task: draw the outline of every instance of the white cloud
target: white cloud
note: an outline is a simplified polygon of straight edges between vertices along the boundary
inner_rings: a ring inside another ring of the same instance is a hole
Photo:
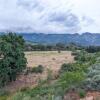
[[[34,32],[53,33],[68,33],[83,32],[87,31],[92,32],[100,32],[100,18],[99,20],[100,12],[99,13],[100,5],[100,1],[98,0],[0,0],[0,28],[1,32],[3,30],[17,31]]]

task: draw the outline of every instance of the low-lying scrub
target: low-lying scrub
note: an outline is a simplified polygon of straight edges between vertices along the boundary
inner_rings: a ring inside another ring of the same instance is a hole
[[[35,67],[34,66],[31,70],[32,73],[42,73],[44,69],[42,65],[38,65],[40,66]]]
[[[86,95],[86,90],[90,91],[93,90],[100,91],[100,63],[99,59],[100,53],[89,53],[81,51],[76,55],[78,59],[77,58],[76,62],[70,64],[69,62],[68,64],[66,63],[62,64],[61,68],[59,72],[59,76],[53,81],[52,73],[49,69],[48,72],[48,76],[46,80],[40,80],[39,84],[36,87],[32,89],[23,88],[22,90],[18,92],[13,96],[12,96],[10,100],[64,100],[64,94],[65,96],[67,92],[68,93],[69,90],[71,90],[75,89],[76,93],[78,94],[80,98],[84,98]],[[44,69],[43,70],[43,66],[39,65],[38,67],[32,68],[32,73],[42,73]]]
[[[93,65],[88,68],[87,77],[85,81],[85,87],[86,89],[91,90],[100,91],[100,64],[95,64]]]

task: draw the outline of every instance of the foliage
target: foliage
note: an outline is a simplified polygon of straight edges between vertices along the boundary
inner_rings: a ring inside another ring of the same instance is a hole
[[[9,92],[2,89],[0,89],[0,96],[9,95]]]
[[[85,47],[85,50],[89,53],[91,53],[100,52],[100,46],[87,46],[89,47]]]
[[[84,73],[80,72],[65,72],[65,73],[61,75],[59,82],[60,82],[62,87],[64,88],[62,89],[66,89],[69,88],[69,87],[74,85],[75,86],[79,85],[84,79],[85,77],[84,78]]]
[[[30,89],[29,87],[23,87],[19,90],[22,92],[24,92]]]
[[[48,69],[47,72],[48,70],[47,81],[48,82],[53,79],[52,72],[52,70]]]
[[[24,49],[24,41],[22,37],[21,36],[17,36],[17,35],[13,33],[8,33],[10,34],[4,35],[0,38],[2,39],[0,42],[0,52],[1,56],[0,63],[0,85],[1,87],[7,84],[8,82],[15,81],[17,76],[21,71],[22,73],[23,68],[24,70],[26,66],[26,60],[23,49]]]
[[[0,89],[0,100],[7,100],[8,96],[10,93],[9,92],[2,89]]]
[[[84,98],[86,95],[86,91],[82,89],[80,89],[79,88],[78,93],[80,97],[80,98]]]
[[[35,88],[26,90],[27,91],[22,91],[14,95],[11,99],[12,100],[21,100],[19,99],[23,100],[26,100],[27,97],[29,100],[63,100],[64,94],[66,90],[67,89],[71,87],[72,85],[76,86],[74,85],[80,84],[83,79],[83,75],[82,77],[83,74],[78,72],[67,72],[69,73],[64,73],[57,81],[51,84],[45,84],[44,86],[44,84],[36,86]]]
[[[59,98],[61,100],[62,100],[62,97],[60,92],[56,90],[60,90],[58,89],[57,89],[53,86],[38,86],[32,89],[27,90],[27,91],[22,92],[18,92],[9,100],[57,100]]]
[[[78,51],[76,56],[74,58],[77,62],[82,63],[82,64],[87,63],[91,65],[95,63],[96,61],[97,55],[95,54],[85,52],[87,51],[81,50],[83,51]]]
[[[60,73],[69,72],[86,72],[88,67],[90,64],[86,63],[74,62],[76,63],[69,64],[71,63],[65,64],[64,63],[61,67],[60,72],[59,70]]]
[[[77,56],[78,53],[76,52],[72,52],[71,55],[73,56]]]
[[[64,63],[65,64],[62,64],[60,71],[60,73],[67,72],[71,72],[75,70],[75,67],[72,66],[72,64],[68,64]]]
[[[33,67],[31,72],[34,73],[42,73],[44,69],[42,65],[40,65],[36,67]]]
[[[52,73],[49,69],[48,72],[47,80],[40,80],[39,83],[35,88],[31,89],[26,88],[22,88],[20,92],[18,92],[14,95],[12,97],[10,100],[63,100],[64,95],[67,91],[68,90],[74,88],[78,90],[78,93],[81,98],[85,97],[86,94],[85,89],[94,90],[100,90],[100,74],[99,76],[100,70],[99,72],[100,68],[100,53],[89,53],[83,50],[84,49],[80,50],[74,51],[73,55],[76,57],[76,61],[74,63],[68,64],[64,63],[61,67],[59,75],[56,80],[52,81],[51,81],[53,78]],[[43,66],[40,65],[32,69],[32,72],[38,73],[42,73],[43,71]],[[82,89],[85,88],[84,90]]]
[[[61,51],[62,50],[63,51],[68,50],[72,51],[77,50],[81,50],[84,48],[81,46],[77,45],[74,43],[65,44],[63,43],[57,42],[59,43],[53,44],[44,44],[38,43],[40,44],[36,43],[32,44],[33,43],[26,43],[25,46],[25,51]]]
[[[85,88],[89,90],[95,90],[100,91],[100,64],[95,64],[91,66],[90,66],[87,73],[87,77],[84,84]]]

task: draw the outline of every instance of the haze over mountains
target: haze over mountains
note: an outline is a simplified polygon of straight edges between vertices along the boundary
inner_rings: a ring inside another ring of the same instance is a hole
[[[79,34],[78,33],[72,34],[50,34],[36,33],[18,33],[16,34],[22,35],[26,42],[35,43],[50,44],[62,43],[66,44],[71,43],[75,43],[81,45],[85,45],[86,46],[91,45],[100,46],[100,34],[98,33],[93,33],[85,32],[87,33]],[[0,34],[4,34],[2,31]]]
[[[77,34],[37,34],[33,33],[35,34],[22,34],[22,36],[23,36],[25,40],[38,43],[44,43],[53,44],[61,42],[59,43],[65,43],[65,44],[73,42],[74,43],[82,45],[94,45],[98,46],[99,45],[100,47],[100,34],[96,33],[94,34],[90,33],[86,33],[82,34],[81,35],[76,33]]]
[[[93,45],[100,46],[100,34],[98,33],[89,33],[77,34],[79,33],[71,34],[49,34],[37,33],[39,34],[33,33],[34,34],[21,33],[21,34],[27,42],[28,41],[29,41],[33,43],[42,43],[51,44],[62,43],[67,44],[72,42],[77,44],[84,45]]]

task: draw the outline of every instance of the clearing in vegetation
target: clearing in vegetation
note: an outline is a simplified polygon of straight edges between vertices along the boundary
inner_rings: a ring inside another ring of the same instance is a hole
[[[71,51],[61,51],[61,53],[58,53],[58,51],[34,51],[32,52],[25,52],[25,53],[27,60],[28,64],[27,62],[27,67],[29,68],[33,68],[39,66],[37,65],[41,65],[45,68],[44,69],[43,73],[30,73],[26,75],[23,75],[23,74],[18,77],[16,81],[11,83],[5,87],[6,90],[10,90],[12,92],[17,90],[23,87],[27,87],[31,86],[32,87],[36,86],[39,80],[42,79],[42,80],[47,78],[48,74],[48,70],[52,72],[52,76],[55,77],[57,76],[62,64],[65,63],[70,63],[74,62],[74,56],[71,55]]]

